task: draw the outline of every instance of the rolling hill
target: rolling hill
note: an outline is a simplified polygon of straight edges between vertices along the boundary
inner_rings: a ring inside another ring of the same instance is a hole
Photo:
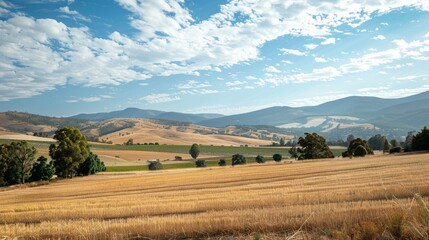
[[[393,99],[385,99],[374,97],[355,96],[343,98],[315,106],[307,107],[273,107],[247,113],[206,120],[199,122],[200,125],[215,127],[221,127],[240,124],[247,125],[270,125],[288,129],[293,132],[312,131],[319,132],[332,138],[336,136],[341,137],[348,134],[354,134],[360,136],[368,136],[376,132],[380,132],[394,136],[405,135],[407,131],[418,130],[424,126],[429,124],[429,91],[408,97]]]
[[[118,118],[136,118],[157,119],[170,120],[175,121],[195,123],[205,120],[222,117],[225,115],[208,113],[196,114],[191,114],[175,112],[166,112],[154,110],[145,110],[137,108],[129,108],[119,111],[115,111],[102,113],[84,114],[79,114],[68,118],[76,119],[97,121],[101,121],[109,119]]]

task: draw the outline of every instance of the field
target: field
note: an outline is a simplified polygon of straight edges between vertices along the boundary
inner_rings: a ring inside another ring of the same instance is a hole
[[[429,201],[429,154],[395,156],[375,156],[359,159],[337,159],[276,164],[252,165],[233,167],[216,167],[201,169],[164,170],[155,172],[109,173],[55,182],[48,185],[33,187],[15,187],[3,188],[0,195],[0,236],[31,238],[127,239],[132,238],[146,239],[195,238],[227,239],[231,237],[250,239],[261,236],[265,239],[287,239],[291,237],[302,239],[326,238],[347,239],[364,239],[369,236],[388,239],[396,239],[407,236],[414,239],[427,239],[429,232],[428,228],[429,213],[419,198],[413,198],[415,193],[420,193],[427,206]]]

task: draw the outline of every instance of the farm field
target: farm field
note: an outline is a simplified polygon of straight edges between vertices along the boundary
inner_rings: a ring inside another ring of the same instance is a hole
[[[292,236],[299,239],[327,238],[348,239],[361,239],[367,236],[384,237],[389,240],[407,236],[417,240],[419,235],[428,237],[428,226],[423,221],[429,214],[418,198],[413,198],[415,193],[421,194],[427,206],[429,202],[429,154],[395,156],[383,155],[362,158],[307,161],[282,164],[249,165],[234,167],[216,167],[201,169],[187,169],[147,172],[99,174],[87,177],[64,180],[47,185],[29,188],[17,187],[3,188],[0,195],[0,236],[30,238],[97,238],[118,239],[141,238],[161,239],[172,238],[200,238],[225,239],[229,237],[252,239],[256,236],[261,236],[265,239],[284,239]]]

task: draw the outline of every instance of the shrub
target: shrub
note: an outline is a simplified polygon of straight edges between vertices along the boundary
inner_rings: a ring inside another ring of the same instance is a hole
[[[357,157],[362,157],[366,156],[368,152],[367,151],[362,145],[357,146],[354,150],[353,155]]]
[[[51,161],[48,165],[47,161],[49,160],[45,157],[41,155],[33,165],[33,167],[31,171],[31,174],[30,181],[50,180],[54,174],[55,173],[55,169]]]
[[[195,161],[196,167],[206,167],[206,165],[205,160],[202,160],[200,159]]]
[[[260,163],[265,163],[265,160],[263,156],[261,155],[257,155],[256,160],[256,162],[262,164]]]
[[[226,160],[224,159],[220,159],[218,163],[219,166],[226,166],[227,164]]]
[[[232,163],[233,167],[235,165],[239,165],[246,164],[246,159],[243,155],[239,154],[234,154],[232,157]]]
[[[181,156],[175,156],[175,161],[182,161],[183,160]]]
[[[273,156],[273,160],[277,162],[281,162],[282,158],[282,155],[280,154],[274,154]]]
[[[403,151],[403,149],[402,148],[398,146],[398,147],[391,148],[389,151],[390,154],[397,153],[399,153]]]
[[[106,171],[106,168],[104,164],[98,157],[98,155],[94,154],[93,155],[92,151],[85,161],[80,164],[76,174],[86,176],[92,174],[94,174],[98,172]]]
[[[163,169],[163,167],[162,163],[158,160],[154,161],[149,161],[149,165],[148,166],[149,170],[159,170]]]

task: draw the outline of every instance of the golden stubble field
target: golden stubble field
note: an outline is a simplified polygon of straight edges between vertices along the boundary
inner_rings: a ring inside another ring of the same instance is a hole
[[[0,236],[31,238],[121,239],[138,238],[147,239],[202,238],[225,239],[232,237],[252,239],[260,234],[265,239],[312,239],[318,237],[344,239],[364,239],[369,236],[395,240],[398,234],[416,239],[427,239],[429,233],[424,221],[425,208],[422,203],[428,205],[429,187],[429,154],[397,156],[377,156],[360,159],[342,159],[231,167],[152,172],[106,174],[60,181],[48,185],[29,188],[8,188],[0,190]],[[423,201],[413,198],[415,193],[421,194]]]

